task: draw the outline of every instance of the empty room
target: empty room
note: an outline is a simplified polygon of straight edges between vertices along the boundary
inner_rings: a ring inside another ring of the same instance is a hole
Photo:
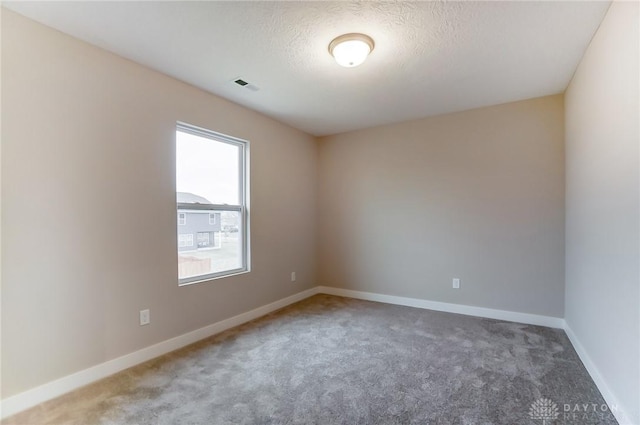
[[[86,424],[226,424],[640,425],[640,5],[639,1],[336,1],[137,1],[1,2],[0,286],[0,420],[3,425]]]

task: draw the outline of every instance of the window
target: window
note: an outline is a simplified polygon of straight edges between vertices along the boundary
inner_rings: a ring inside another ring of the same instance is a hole
[[[192,247],[193,245],[193,234],[181,234],[179,235],[178,236],[178,246],[181,247]]]
[[[210,232],[198,232],[197,236],[198,246],[199,247],[209,247],[210,245]]]
[[[180,285],[214,279],[250,270],[248,195],[248,142],[204,129],[178,123],[176,131],[176,180],[178,224],[178,277]]]

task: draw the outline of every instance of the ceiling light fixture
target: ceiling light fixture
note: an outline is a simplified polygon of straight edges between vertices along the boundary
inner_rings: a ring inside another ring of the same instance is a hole
[[[329,52],[335,59],[338,64],[344,67],[354,67],[363,63],[374,48],[374,42],[372,38],[364,34],[356,33],[348,33],[335,38],[329,45]]]

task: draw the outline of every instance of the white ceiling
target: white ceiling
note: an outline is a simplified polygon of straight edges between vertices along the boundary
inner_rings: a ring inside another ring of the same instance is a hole
[[[563,92],[608,7],[610,2],[271,2],[238,2],[3,2],[4,6],[35,20],[265,114],[314,135],[327,135],[384,124]],[[350,32],[365,32],[375,40],[376,46],[369,59],[358,68],[342,68],[336,64],[327,49],[329,42],[338,35]],[[231,83],[239,76],[261,89],[255,92]]]

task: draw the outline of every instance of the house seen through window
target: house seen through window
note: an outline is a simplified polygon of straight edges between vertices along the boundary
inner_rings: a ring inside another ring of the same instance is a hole
[[[176,134],[176,179],[178,276],[180,285],[216,278],[249,270],[247,191],[247,166],[248,142],[185,124],[178,124]]]

